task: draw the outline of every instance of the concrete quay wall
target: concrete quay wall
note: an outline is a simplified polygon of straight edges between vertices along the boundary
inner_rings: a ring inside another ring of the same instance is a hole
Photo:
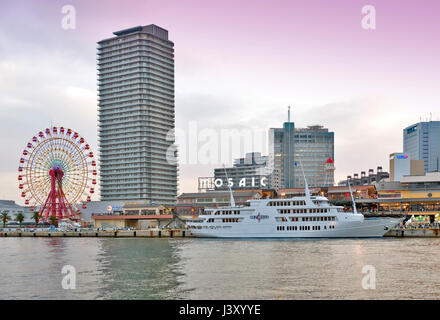
[[[113,231],[88,231],[81,231],[77,232],[71,231],[38,231],[34,232],[16,231],[0,231],[0,237],[95,237],[118,238],[132,238],[136,237],[145,238],[175,238],[194,237],[189,230],[184,230],[137,230],[129,231],[125,230]]]
[[[422,228],[413,229],[409,228],[406,229],[402,228],[395,228],[397,229],[392,229],[383,236],[388,237],[414,237],[433,238],[440,238],[440,229]]]
[[[37,231],[33,232],[25,231],[0,231],[0,237],[93,237],[116,238],[182,238],[186,237],[189,238],[194,236],[189,230],[135,230],[129,231],[125,230],[113,231],[92,231],[88,230],[86,231],[81,231],[77,232],[71,231]],[[387,232],[383,237],[413,237],[436,238],[440,238],[440,229],[431,229],[427,228],[423,229],[413,229],[409,228],[405,229],[395,228]]]

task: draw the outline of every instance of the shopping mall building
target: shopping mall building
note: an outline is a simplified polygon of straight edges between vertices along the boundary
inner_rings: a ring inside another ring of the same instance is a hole
[[[351,187],[358,211],[368,215],[380,216],[385,215],[428,215],[433,216],[440,212],[440,172],[430,172],[424,175],[405,176],[399,181],[390,181],[386,179],[370,185],[360,185]],[[176,214],[186,216],[196,216],[203,212],[204,208],[227,206],[230,202],[229,191],[207,191],[196,193],[184,193],[177,197]],[[282,198],[300,196],[304,196],[304,189],[300,188],[281,189],[277,192],[273,190],[248,190],[234,191],[235,202],[239,205],[246,205],[248,200],[265,197],[276,198]],[[335,205],[343,206],[348,210],[352,210],[352,204],[349,186],[335,186],[333,187],[320,187],[311,188],[311,194],[325,196]]]

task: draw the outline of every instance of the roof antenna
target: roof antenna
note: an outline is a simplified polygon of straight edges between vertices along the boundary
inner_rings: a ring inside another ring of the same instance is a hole
[[[226,169],[224,163],[223,166],[225,173],[227,181],[228,182],[226,182],[229,188],[230,194],[230,205],[231,207],[235,207],[235,201],[234,199],[232,190],[230,185],[229,184],[229,180]]]
[[[350,193],[353,206],[353,213],[355,214],[359,213],[357,211],[356,205],[352,192],[350,184],[350,179],[347,179],[347,183],[349,188],[349,191]]]

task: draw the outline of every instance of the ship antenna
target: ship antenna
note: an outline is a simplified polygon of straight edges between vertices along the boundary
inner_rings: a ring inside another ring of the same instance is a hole
[[[227,182],[226,180],[226,182],[229,188],[230,194],[230,205],[231,207],[235,207],[235,202],[232,190],[230,185],[229,184],[229,180],[226,169],[224,163],[223,165],[223,166],[225,173]]]
[[[347,183],[349,188],[349,191],[350,193],[353,206],[353,213],[356,214],[357,214],[357,210],[356,205],[352,192],[349,179],[347,179]]]
[[[306,203],[307,205],[311,204],[311,200],[310,202],[311,196],[310,191],[308,186],[307,179],[306,179],[302,164],[301,160],[299,160],[301,169],[302,171],[303,176],[305,185],[305,191]]]

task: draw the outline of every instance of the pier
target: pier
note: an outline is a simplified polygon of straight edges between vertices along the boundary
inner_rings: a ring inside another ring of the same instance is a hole
[[[138,230],[96,231],[91,230],[81,231],[0,231],[0,237],[76,237],[117,238],[193,238],[194,236],[190,231],[178,229],[180,230]],[[384,237],[393,237],[432,238],[440,238],[440,229],[434,228],[393,228],[384,235]]]
[[[97,231],[90,230],[84,231],[0,231],[0,237],[81,237],[126,238],[177,238],[194,237],[189,230],[174,229],[169,230],[137,230]]]
[[[423,238],[440,238],[440,229],[436,228],[393,228],[384,235],[384,237],[402,237]]]

